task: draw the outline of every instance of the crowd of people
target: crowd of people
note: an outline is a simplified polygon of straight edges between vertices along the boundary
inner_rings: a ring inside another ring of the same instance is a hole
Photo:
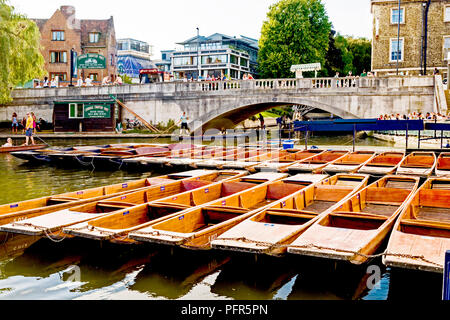
[[[37,82],[35,88],[57,88],[65,85],[61,85],[60,81],[58,76],[53,76],[51,80],[47,77],[44,77],[43,81]],[[123,78],[118,74],[112,82],[110,75],[103,78],[101,84],[102,86],[115,85],[123,85]],[[90,77],[86,77],[84,80],[83,77],[79,77],[75,83],[75,87],[89,87],[94,86],[94,80]],[[64,82],[67,84],[67,81]]]
[[[424,114],[420,112],[412,112],[407,115],[393,114],[389,115],[387,114],[378,116],[378,120],[420,120],[439,121],[443,121],[450,120],[450,116],[448,115],[444,115],[440,113],[429,112],[425,114]]]

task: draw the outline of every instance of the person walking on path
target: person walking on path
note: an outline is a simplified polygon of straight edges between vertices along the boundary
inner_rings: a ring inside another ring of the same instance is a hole
[[[33,125],[34,121],[32,115],[29,113],[27,113],[26,128],[25,126],[26,132],[26,140],[25,145],[29,145],[29,142],[31,138],[32,145],[36,145],[35,144],[33,136]]]
[[[19,123],[18,122],[17,114],[14,112],[12,116],[12,133],[16,133],[17,135],[18,127]]]

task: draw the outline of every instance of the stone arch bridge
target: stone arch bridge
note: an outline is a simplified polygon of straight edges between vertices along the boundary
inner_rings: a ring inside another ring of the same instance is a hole
[[[135,112],[148,121],[154,124],[161,122],[165,123],[171,119],[178,121],[182,113],[186,112],[193,130],[235,126],[253,115],[277,106],[292,105],[302,105],[323,110],[342,118],[375,118],[382,114],[406,114],[413,111],[428,112],[436,111],[447,112],[446,100],[442,96],[442,82],[432,77],[395,77],[385,78],[366,77],[362,78],[314,78],[228,81],[208,82],[176,82],[135,85],[32,89],[18,89],[13,91],[11,103],[0,108],[0,116],[2,121],[9,121],[13,112],[17,112],[20,117],[28,111],[34,111],[38,117],[50,121],[52,118],[54,101],[65,100],[98,100],[109,99],[111,94],[117,97]],[[125,110],[122,118],[133,118]]]

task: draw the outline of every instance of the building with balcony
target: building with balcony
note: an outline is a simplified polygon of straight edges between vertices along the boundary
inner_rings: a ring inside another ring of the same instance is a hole
[[[155,67],[151,59],[153,50],[152,46],[145,42],[129,38],[124,39],[117,39],[117,60],[118,70],[120,74],[124,74],[131,78],[132,78],[133,82],[139,83],[139,79],[140,69],[149,69]]]
[[[115,30],[113,16],[106,20],[81,20],[76,18],[76,11],[74,7],[70,6],[62,6],[48,19],[32,19],[37,25],[41,34],[41,38],[42,54],[45,60],[45,68],[50,79],[58,76],[61,85],[67,84],[70,80],[71,68],[71,50],[73,49],[79,56],[87,54],[94,54],[101,59],[101,64],[97,64],[98,69],[78,69],[74,77],[89,77],[94,81],[101,81],[103,77],[108,76],[114,79],[117,73],[117,56]]]
[[[426,60],[427,74],[431,74],[437,67],[441,74],[446,74],[449,60],[448,54],[450,50],[450,1],[436,0],[431,0],[427,9],[428,1],[420,0],[401,0],[399,9],[399,0],[371,0],[371,7],[373,19],[372,64],[372,70],[377,76],[396,75],[398,66],[399,74],[408,75],[414,75],[423,74]],[[398,28],[400,24],[400,33],[398,36]],[[424,36],[427,28],[427,37]]]
[[[177,44],[182,46],[182,49],[171,52],[171,72],[176,80],[185,78],[196,80],[200,78],[213,77],[217,78],[225,76],[232,79],[242,79],[245,74],[257,75],[258,40],[246,37],[236,38],[217,33],[208,37],[198,36]]]

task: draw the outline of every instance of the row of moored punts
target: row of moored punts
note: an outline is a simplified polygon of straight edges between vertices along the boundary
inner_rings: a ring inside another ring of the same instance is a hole
[[[328,174],[345,173],[360,173],[378,176],[394,174],[419,176],[425,178],[432,176],[444,177],[450,175],[450,153],[445,152],[437,156],[432,152],[414,152],[407,155],[403,152],[387,152],[377,153],[373,151],[358,151],[354,152],[334,150],[300,150],[296,149],[286,150],[274,148],[242,146],[234,147],[201,146],[190,144],[173,144],[169,145],[155,144],[120,144],[116,145],[73,147],[64,149],[50,148],[32,151],[13,152],[14,156],[24,160],[72,167],[79,166],[97,169],[130,169],[144,171],[149,171],[164,168],[172,170],[207,169],[222,170],[226,169],[245,170],[252,172],[262,171],[287,172],[291,174],[304,173],[324,173]]]
[[[363,264],[379,251],[385,241],[390,240],[382,261],[389,266],[443,272],[444,254],[450,247],[450,179],[442,177],[427,178],[424,184],[420,185],[420,176],[428,176],[428,171],[402,173],[401,169],[410,170],[415,169],[435,171],[439,161],[429,153],[416,153],[406,157],[401,153],[340,152],[315,150],[301,151],[278,151],[284,158],[268,159],[274,155],[259,148],[257,162],[277,169],[253,174],[246,170],[222,169],[218,170],[198,169],[114,185],[56,195],[0,206],[0,231],[35,236],[45,236],[55,239],[78,237],[127,244],[148,243],[181,247],[194,250],[222,250],[274,255],[297,255],[349,261],[355,264]],[[371,184],[365,170],[385,169],[391,163],[390,171],[376,172],[384,175]],[[294,162],[287,167],[282,166]]]

